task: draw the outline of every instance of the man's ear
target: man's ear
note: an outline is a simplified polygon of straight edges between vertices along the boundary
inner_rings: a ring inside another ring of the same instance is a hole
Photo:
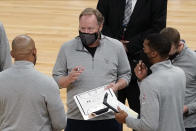
[[[157,51],[152,51],[151,54],[152,59],[153,58],[157,57],[158,53]]]
[[[103,23],[102,23],[99,28],[99,32],[101,32],[103,27]]]
[[[13,49],[12,51],[11,49],[10,54],[13,58],[15,58],[14,55]]]
[[[180,41],[178,45],[178,48],[177,49],[179,53],[182,49],[183,51],[184,45],[184,43]]]
[[[37,49],[35,47],[33,50],[33,55],[37,55]]]

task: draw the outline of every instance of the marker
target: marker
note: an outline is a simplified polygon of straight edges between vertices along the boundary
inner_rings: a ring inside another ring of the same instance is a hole
[[[138,73],[141,74],[142,66],[142,61],[139,61],[139,69]]]
[[[80,71],[80,67],[79,66],[76,70],[76,71]]]

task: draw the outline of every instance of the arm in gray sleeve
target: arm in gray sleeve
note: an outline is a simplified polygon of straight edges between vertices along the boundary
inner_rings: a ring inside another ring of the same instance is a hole
[[[191,103],[187,105],[188,109],[188,114],[192,114],[196,113],[196,102],[192,103]]]
[[[124,48],[122,44],[120,42],[120,46],[118,47],[120,47],[118,51],[118,65],[119,63],[118,68],[118,73],[117,71],[118,75],[118,79],[123,79],[127,82],[127,86],[129,84],[131,77],[131,69],[126,53]]]
[[[159,105],[157,92],[151,83],[152,82],[149,82],[144,79],[145,80],[141,82],[140,91],[140,98],[141,112],[140,119],[135,119],[131,117],[128,116],[126,119],[126,122],[127,126],[136,130],[145,131],[153,131],[157,130],[159,123]]]
[[[51,81],[51,85],[50,90],[47,90],[48,93],[47,94],[46,99],[47,107],[49,115],[53,129],[53,130],[58,131],[60,131],[66,127],[67,122],[67,118],[64,108],[64,106],[60,97],[60,92],[58,86],[54,80],[52,78]]]
[[[58,82],[61,77],[66,76],[67,76],[67,72],[68,74],[67,69],[67,64],[66,59],[65,50],[64,46],[62,46],[57,57],[55,65],[53,69],[53,74],[52,72],[53,77],[58,84],[59,84]]]
[[[0,24],[0,71],[4,70],[5,69],[6,69],[11,66],[12,61],[11,60],[10,49],[8,40],[3,26],[1,22]]]

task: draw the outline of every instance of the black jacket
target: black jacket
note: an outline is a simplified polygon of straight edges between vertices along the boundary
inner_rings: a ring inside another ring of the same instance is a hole
[[[135,55],[139,51],[143,49],[143,41],[148,34],[153,33],[157,33],[161,31],[166,25],[167,4],[167,0],[137,0],[137,2],[133,11],[125,33],[124,36],[125,40],[127,40],[131,42],[127,45],[128,51],[128,55],[129,59]],[[122,22],[124,18],[124,14],[125,4],[126,0],[99,0],[97,5],[97,9],[102,13],[105,19],[105,20],[102,32],[103,34],[119,40],[121,40],[123,32],[123,29]]]

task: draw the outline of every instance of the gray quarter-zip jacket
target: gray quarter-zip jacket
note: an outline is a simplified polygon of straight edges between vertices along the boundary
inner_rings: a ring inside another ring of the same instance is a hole
[[[82,116],[73,98],[77,94],[105,85],[110,83],[115,82],[120,79],[124,79],[128,84],[130,80],[131,76],[131,71],[127,56],[124,48],[120,41],[102,35],[99,46],[97,48],[94,57],[91,55],[83,45],[79,37],[72,40],[63,44],[58,55],[53,71],[53,76],[57,83],[60,77],[68,75],[74,67],[78,66],[82,66],[85,68],[83,73],[78,77],[78,79],[67,88],[67,98],[68,114],[68,118],[73,119],[83,120]],[[95,118],[95,120],[99,120],[115,118],[113,113],[108,113],[99,117]]]
[[[0,73],[0,127],[0,131],[60,131],[65,128],[66,124],[66,115],[64,110],[64,106],[61,100],[58,86],[52,78],[45,75],[35,70],[33,63],[26,61],[16,61],[13,66],[5,70]]]
[[[189,49],[185,43],[183,49],[177,57],[172,61],[173,65],[177,66],[183,69],[185,73],[186,77],[186,82],[185,99],[185,105],[187,105],[189,110],[187,114],[184,114],[184,123],[186,128],[191,128],[196,127],[196,52],[192,51],[190,48]]]
[[[161,62],[155,64],[151,66],[152,74],[151,74],[141,81],[140,86],[140,98],[141,110],[140,119],[136,119],[132,118],[129,115],[126,119],[126,124],[130,127],[137,130],[138,131],[184,131],[183,114],[184,99],[186,82],[184,71],[178,67],[173,66],[169,60]]]

